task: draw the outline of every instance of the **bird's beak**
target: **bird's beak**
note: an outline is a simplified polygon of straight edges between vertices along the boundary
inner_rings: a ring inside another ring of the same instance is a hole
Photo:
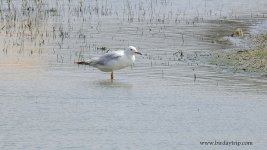
[[[142,55],[142,53],[141,53],[137,51],[137,52],[134,53],[137,54]]]

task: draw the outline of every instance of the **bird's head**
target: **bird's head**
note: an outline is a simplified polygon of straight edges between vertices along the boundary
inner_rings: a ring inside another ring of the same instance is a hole
[[[136,48],[137,47],[131,46],[129,46],[126,50],[127,53],[133,55],[137,54],[142,55]]]

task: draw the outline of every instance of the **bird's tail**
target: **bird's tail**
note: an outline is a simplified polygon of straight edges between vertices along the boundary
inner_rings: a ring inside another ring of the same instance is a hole
[[[91,63],[87,61],[77,61],[79,62],[75,62],[76,64],[81,65],[90,65]]]

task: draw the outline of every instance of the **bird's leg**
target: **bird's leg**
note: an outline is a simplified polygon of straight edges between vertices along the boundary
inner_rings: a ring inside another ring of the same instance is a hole
[[[113,76],[113,72],[111,72],[111,80],[115,79],[114,78]]]

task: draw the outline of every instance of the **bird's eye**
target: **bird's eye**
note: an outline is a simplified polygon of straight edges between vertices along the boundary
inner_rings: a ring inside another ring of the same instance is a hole
[[[131,51],[133,50],[131,49],[130,49]]]

